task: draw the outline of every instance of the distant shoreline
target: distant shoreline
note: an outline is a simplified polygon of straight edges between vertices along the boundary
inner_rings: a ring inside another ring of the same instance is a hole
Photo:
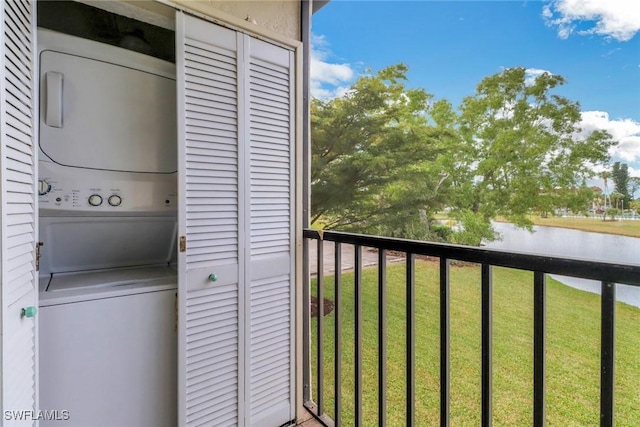
[[[535,225],[540,226],[556,227],[606,234],[618,235],[637,238],[640,238],[640,220],[620,220],[610,221],[612,220],[603,221],[602,217],[584,218],[576,218],[554,217],[542,218],[538,216],[531,216],[530,218]],[[502,218],[494,220],[497,222],[510,222]]]

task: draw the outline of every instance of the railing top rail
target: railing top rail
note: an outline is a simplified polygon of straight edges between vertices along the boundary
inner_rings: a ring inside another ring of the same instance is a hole
[[[440,257],[455,260],[527,270],[594,280],[640,286],[640,265],[628,265],[574,258],[556,257],[466,246],[367,235],[330,231],[321,231],[309,229],[304,229],[304,238],[332,241],[400,252],[404,252],[427,256]]]

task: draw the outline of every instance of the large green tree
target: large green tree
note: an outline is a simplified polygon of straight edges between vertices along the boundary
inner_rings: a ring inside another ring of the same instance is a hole
[[[533,208],[544,212],[567,204],[565,195],[573,193],[568,189],[580,188],[583,181],[592,175],[591,165],[608,161],[608,149],[615,143],[606,131],[582,132],[578,125],[581,119],[579,104],[558,94],[558,88],[566,83],[562,76],[544,73],[531,80],[524,68],[510,68],[482,80],[473,96],[465,97],[461,105],[457,125],[460,137],[460,149],[453,156],[451,173],[455,175],[455,213],[460,217],[487,223],[497,216],[503,216],[522,226],[530,226],[531,222],[527,216]]]
[[[312,147],[311,180],[311,207],[312,223],[320,221],[324,227],[402,237],[429,238],[428,220],[431,211],[442,203],[444,191],[447,187],[446,174],[441,165],[446,141],[453,138],[447,132],[428,124],[425,113],[429,108],[430,95],[421,89],[410,89],[405,86],[407,67],[401,64],[383,69],[376,74],[363,76],[355,82],[344,96],[326,101],[312,100],[311,107]]]
[[[622,195],[621,199],[626,207],[629,203],[631,201],[631,197],[629,193],[629,178],[628,165],[624,163],[618,162],[614,162],[612,169],[611,174],[614,184],[616,192]]]
[[[405,86],[407,67],[401,64],[359,78],[344,96],[327,101],[313,100],[311,107],[312,142],[311,188],[311,207],[312,223],[320,223],[323,227],[392,236],[425,239],[439,238],[460,243],[477,244],[484,238],[495,238],[490,221],[501,215],[522,226],[532,225],[527,216],[532,210],[549,213],[558,207],[568,207],[574,210],[585,210],[594,194],[583,182],[592,175],[592,165],[608,162],[608,149],[615,143],[605,131],[584,132],[578,127],[581,118],[579,104],[559,95],[558,90],[566,81],[560,76],[544,73],[531,80],[523,68],[508,69],[482,80],[473,96],[466,97],[457,112],[447,100],[435,101],[424,89],[410,89]],[[457,233],[431,225],[430,219],[435,211],[446,206],[462,225]]]

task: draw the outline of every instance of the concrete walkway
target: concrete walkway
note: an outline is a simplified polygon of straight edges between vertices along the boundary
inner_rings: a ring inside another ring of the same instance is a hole
[[[331,241],[323,241],[323,265],[324,275],[335,273],[335,242]],[[342,271],[354,269],[355,264],[354,245],[346,244],[341,244],[342,263],[341,268]],[[376,266],[378,263],[378,251],[374,249],[362,247],[362,267]],[[309,240],[309,250],[310,272],[312,276],[317,274],[317,240]],[[387,254],[387,263],[403,261],[403,257]]]

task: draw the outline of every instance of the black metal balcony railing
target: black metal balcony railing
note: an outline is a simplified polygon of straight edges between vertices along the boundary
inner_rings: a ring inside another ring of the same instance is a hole
[[[545,391],[546,273],[595,280],[602,282],[601,310],[600,371],[600,426],[614,426],[614,382],[615,294],[616,282],[640,287],[640,266],[635,266],[515,253],[477,248],[326,231],[322,232],[306,229],[304,233],[305,265],[308,274],[310,241],[315,240],[317,244],[317,278],[316,295],[319,313],[317,317],[315,378],[312,382],[310,319],[310,306],[311,284],[307,282],[303,292],[305,342],[303,350],[305,362],[304,375],[304,404],[326,425],[339,425],[342,418],[343,397],[339,386],[342,376],[342,343],[340,329],[342,322],[341,302],[342,274],[338,274],[342,261],[341,243],[354,245],[354,354],[353,369],[355,374],[353,400],[354,426],[361,426],[363,418],[363,396],[362,275],[362,247],[378,249],[378,338],[378,425],[386,425],[387,401],[385,394],[387,387],[386,356],[387,346],[386,255],[388,251],[406,253],[406,362],[406,425],[416,425],[415,416],[416,381],[415,338],[416,313],[415,300],[415,255],[421,255],[439,258],[439,327],[440,355],[439,360],[440,426],[448,426],[450,422],[450,285],[449,260],[481,264],[481,425],[489,427],[492,423],[492,266],[534,271],[533,323],[533,426],[545,426]],[[325,368],[323,341],[325,335],[323,306],[324,296],[323,241],[335,241],[335,289],[334,372],[333,419],[325,414],[324,374]]]

